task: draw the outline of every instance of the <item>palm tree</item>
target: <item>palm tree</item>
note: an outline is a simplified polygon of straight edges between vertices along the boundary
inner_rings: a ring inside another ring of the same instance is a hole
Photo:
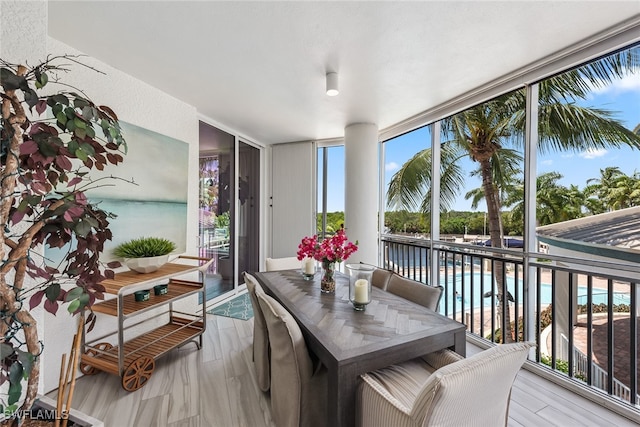
[[[576,185],[565,187],[557,182],[564,176],[558,172],[547,172],[540,175],[536,178],[536,217],[538,225],[545,225],[575,219],[584,216],[583,211],[585,196]],[[511,214],[513,221],[523,222],[525,213],[524,206],[524,185],[522,180],[518,180],[517,184],[512,186],[512,190],[505,199],[504,206],[512,206]]]
[[[617,167],[607,167],[600,170],[600,178],[593,178],[588,180],[585,192],[590,198],[591,206],[595,206],[595,213],[599,213],[621,209],[630,207],[640,205],[640,174],[637,172],[630,176],[626,175]],[[598,204],[594,200],[599,202]]]
[[[636,148],[640,148],[640,137],[613,118],[613,113],[606,110],[579,106],[574,101],[586,99],[594,87],[602,87],[627,74],[640,69],[640,48],[633,48],[610,56],[543,81],[539,85],[538,150],[542,153],[553,151],[582,151],[627,145]],[[505,165],[500,161],[503,153],[511,147],[519,148],[523,146],[526,117],[525,111],[526,91],[522,89],[501,96],[444,119],[441,124],[444,136],[441,152],[441,186],[440,191],[443,209],[454,199],[463,181],[460,170],[456,166],[463,153],[477,163],[482,179],[482,186],[487,207],[489,231],[493,247],[502,248],[499,188],[505,177]],[[430,173],[431,152],[429,148],[418,153],[411,159],[393,176],[387,193],[389,205],[393,207],[405,206],[410,209],[418,203],[425,212],[429,210],[429,191],[431,179]],[[498,281],[498,296],[500,301],[505,291],[501,271],[493,271]],[[509,322],[505,322],[504,341],[511,338]],[[506,304],[506,319],[508,319],[508,304]]]

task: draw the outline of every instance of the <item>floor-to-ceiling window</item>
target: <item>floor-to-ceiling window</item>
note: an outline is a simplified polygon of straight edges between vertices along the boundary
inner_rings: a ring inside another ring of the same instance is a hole
[[[640,178],[638,170],[640,155],[640,48],[632,47],[501,95],[433,122],[432,127],[441,129],[439,154],[420,163],[417,156],[406,161],[394,175],[406,185],[397,186],[395,194],[407,211],[397,213],[397,224],[386,219],[389,231],[406,237],[384,240],[384,247],[407,256],[386,257],[396,271],[430,284],[431,275],[420,275],[409,260],[429,249],[436,253],[431,270],[438,271],[436,284],[445,286],[440,311],[467,324],[470,332],[495,342],[537,338],[537,361],[577,381],[603,390],[633,405],[640,401],[637,343],[640,287],[636,284],[640,259],[637,242],[640,238]],[[430,178],[430,160],[438,163],[440,212],[429,212],[431,220],[439,222],[439,232],[435,237],[419,232],[420,201],[429,201],[430,186],[416,186],[416,179]],[[386,140],[387,165],[392,163],[388,156],[393,139]],[[415,238],[432,237],[424,244]],[[418,131],[395,138],[399,141]]]
[[[316,231],[321,237],[335,233],[340,227],[344,225],[344,203],[345,199],[344,178],[345,171],[344,146],[341,145],[337,146],[331,146],[319,147],[317,150],[317,205],[318,209]]]

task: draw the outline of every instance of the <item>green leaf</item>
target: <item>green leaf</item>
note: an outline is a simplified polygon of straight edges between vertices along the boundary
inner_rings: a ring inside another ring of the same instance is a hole
[[[0,361],[11,355],[14,351],[13,347],[5,343],[0,343]]]
[[[68,119],[75,119],[76,115],[75,109],[72,107],[66,107],[64,111]]]
[[[22,393],[22,386],[20,381],[16,383],[11,382],[8,392],[8,398],[7,402],[11,405],[12,405],[19,401],[20,398]],[[16,363],[11,367],[17,366],[21,366],[17,363]]]
[[[81,305],[81,307],[83,307],[89,304],[90,298],[89,294],[85,293],[84,293],[78,299]]]
[[[52,107],[52,111],[55,117],[59,120],[58,115],[58,114],[62,112],[63,108],[64,107],[60,104],[54,104]],[[65,118],[66,119],[66,115]],[[64,121],[66,122],[66,120]]]
[[[41,72],[36,82],[36,86],[37,88],[41,88],[45,86],[48,82],[48,76],[45,72]]]
[[[74,299],[69,305],[67,309],[69,313],[73,313],[77,311],[80,307],[81,303],[80,303],[79,299]]]
[[[84,237],[90,232],[92,228],[90,224],[88,222],[84,221],[80,221],[79,223],[75,225],[74,229],[75,233],[82,237]]]
[[[27,379],[30,374],[33,367],[33,362],[35,361],[35,357],[30,353],[25,351],[17,350],[16,352],[18,356],[18,361],[22,364],[23,368],[23,378]]]
[[[95,151],[92,145],[86,143],[82,143],[80,146],[81,149],[89,155],[91,156],[95,156]]]
[[[75,117],[74,121],[76,126],[76,128],[84,129],[86,128],[86,124],[85,121],[78,117]]]
[[[74,133],[78,139],[84,139],[86,136],[86,130],[81,128],[77,128],[74,131]]]
[[[89,158],[88,157],[87,152],[83,151],[82,147],[80,147],[74,152],[78,159],[85,161]]]
[[[23,368],[21,364],[19,363],[15,363],[15,362],[11,364],[9,371],[9,377],[10,383],[14,384],[15,383],[20,383],[21,380],[22,382],[23,374]]]
[[[10,69],[6,68],[0,68],[0,82],[2,86],[5,90],[15,90],[20,88],[25,77],[18,76],[11,71]]]
[[[79,148],[79,144],[77,140],[73,139],[69,142],[67,147],[70,152],[75,153]]]
[[[54,147],[48,142],[50,141],[44,141],[40,143],[38,143],[38,147],[41,154],[46,157],[55,157],[56,155],[56,151]]]
[[[62,112],[62,107],[59,108],[60,112],[59,110],[56,114],[55,111],[55,107],[58,107],[59,105],[58,103],[54,108],[53,110],[56,115],[56,119],[64,126],[65,126],[67,122],[67,118],[63,111]]]
[[[69,101],[67,97],[61,94],[55,94],[57,95],[53,95],[51,98],[55,103],[62,104],[66,106],[70,105],[69,104]]]
[[[84,292],[83,288],[77,287],[67,293],[65,297],[65,301],[68,302],[76,299],[80,297]]]
[[[60,284],[56,283],[53,283],[46,288],[45,292],[46,298],[50,301],[56,301],[60,294],[61,289]]]
[[[89,102],[82,98],[76,98],[74,101],[74,106],[77,108],[81,108],[81,109],[87,106],[89,106]]]

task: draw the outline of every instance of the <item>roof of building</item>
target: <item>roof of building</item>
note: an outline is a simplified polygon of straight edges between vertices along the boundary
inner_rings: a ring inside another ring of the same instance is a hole
[[[640,206],[624,209],[539,227],[536,231],[540,241],[551,245],[607,257],[624,259],[629,258],[624,253],[637,261],[637,256],[640,251]]]

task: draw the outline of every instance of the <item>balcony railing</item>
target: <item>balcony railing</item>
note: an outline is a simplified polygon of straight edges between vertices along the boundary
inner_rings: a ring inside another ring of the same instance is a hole
[[[429,241],[425,239],[386,235],[382,238],[383,266],[402,275],[427,284],[431,281],[430,266],[437,263],[437,280],[444,288],[439,310],[443,314],[465,324],[469,333],[480,339],[495,342],[503,342],[503,331],[507,331],[506,341],[530,340],[538,343],[535,361],[568,381],[577,383],[635,410],[640,410],[638,359],[638,279],[640,271],[637,267],[579,259],[565,258],[537,253],[528,255],[520,249],[493,249],[471,244]]]

